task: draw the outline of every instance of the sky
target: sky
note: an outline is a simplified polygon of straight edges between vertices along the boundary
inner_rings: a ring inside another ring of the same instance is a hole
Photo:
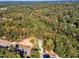
[[[1,1],[79,1],[79,0],[0,0]]]
[[[68,0],[0,0],[1,1],[70,1]],[[70,0],[72,1],[74,0]]]

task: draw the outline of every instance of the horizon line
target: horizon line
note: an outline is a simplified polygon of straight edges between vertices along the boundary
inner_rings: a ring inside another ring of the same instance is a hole
[[[69,2],[69,1],[57,1],[60,2]],[[74,0],[78,2],[79,2],[78,0]],[[53,2],[58,2],[56,1],[51,1]],[[48,1],[51,2],[49,0],[45,0]],[[6,2],[8,1],[4,1],[2,2]],[[71,1],[70,2],[74,2],[75,1]],[[38,2],[40,2],[39,0]],[[21,1],[22,1],[23,0],[21,0]],[[18,1],[17,0],[17,2],[18,2]],[[43,1],[44,1],[44,0],[43,0]]]

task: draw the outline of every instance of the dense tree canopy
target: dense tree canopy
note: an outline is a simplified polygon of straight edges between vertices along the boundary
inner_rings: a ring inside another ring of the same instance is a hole
[[[44,4],[40,3],[38,4],[22,5],[14,5],[10,6],[6,6],[4,7],[8,9],[5,12],[3,9],[1,13],[0,11],[0,38],[3,38],[10,41],[19,41],[25,37],[33,37],[33,36],[38,38],[39,39],[43,38],[42,39],[44,43],[44,48],[47,50],[54,50],[59,56],[64,57],[79,57],[79,4]],[[9,53],[10,55],[14,54],[14,57],[16,57],[15,54],[16,53]],[[8,57],[10,56],[7,56],[7,54],[3,56]],[[19,58],[19,55],[18,56]]]

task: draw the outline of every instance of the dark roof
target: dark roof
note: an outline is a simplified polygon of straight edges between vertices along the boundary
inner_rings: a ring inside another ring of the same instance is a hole
[[[43,58],[50,58],[50,55],[49,54],[45,54],[44,53]]]

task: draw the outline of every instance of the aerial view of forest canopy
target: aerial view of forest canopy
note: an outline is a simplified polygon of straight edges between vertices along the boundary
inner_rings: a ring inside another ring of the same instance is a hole
[[[47,51],[52,50],[53,51],[61,57],[64,58],[78,58],[79,56],[79,3],[75,2],[76,3],[61,3],[45,2],[0,2],[0,39],[3,40],[9,41],[12,42],[17,42],[21,41],[25,38],[33,37],[38,38],[33,40],[40,40],[40,38],[43,42],[43,45],[44,51]],[[25,55],[27,54],[21,54],[23,53],[22,51],[18,53],[15,51],[18,46],[17,44],[15,47],[11,46],[8,46],[4,47],[0,45],[0,58],[4,58],[2,57],[9,58],[19,58],[23,57],[24,58],[29,57],[27,58],[32,57],[30,58],[34,57],[38,58],[40,57],[39,54],[38,50],[39,50],[38,46],[35,46],[38,44],[36,43],[32,50],[36,50],[33,55],[29,56]]]

